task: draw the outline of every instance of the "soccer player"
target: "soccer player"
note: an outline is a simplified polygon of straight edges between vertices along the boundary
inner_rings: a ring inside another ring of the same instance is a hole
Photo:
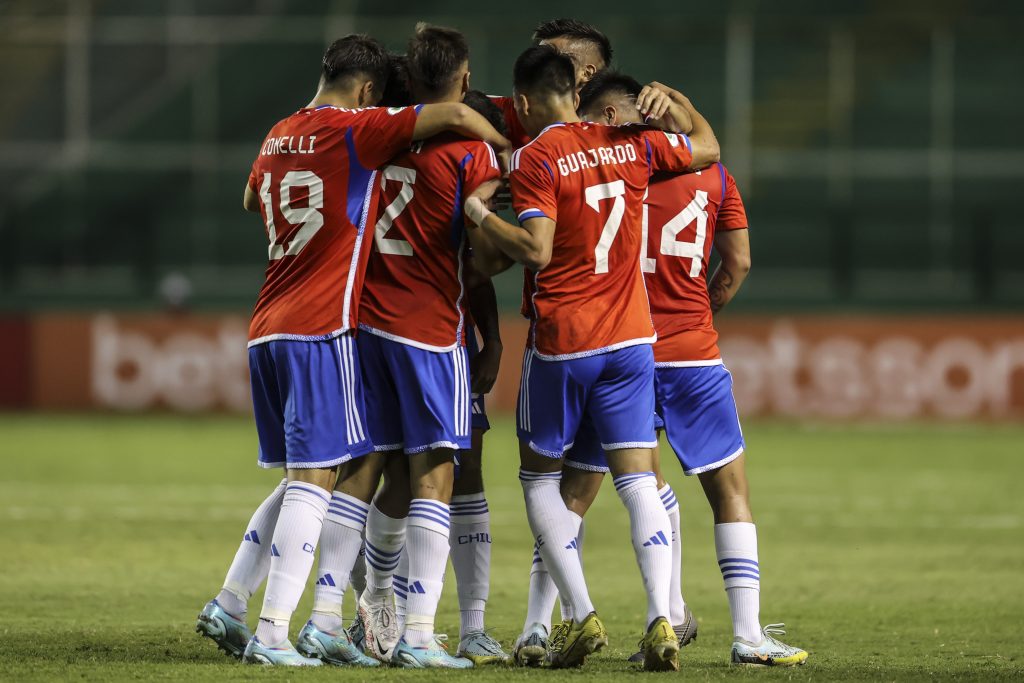
[[[450,531],[460,512],[479,513],[486,502],[452,501],[454,453],[471,448],[471,397],[464,310],[466,303],[463,197],[501,176],[495,152],[483,142],[443,135],[410,148],[391,160],[381,171],[382,214],[375,227],[375,246],[371,253],[363,297],[358,345],[362,365],[371,440],[386,459],[385,486],[369,509],[366,531],[367,585],[359,600],[367,647],[377,657],[405,667],[472,667],[470,659],[450,656],[434,639],[433,622],[449,552]],[[407,48],[407,62],[413,99],[425,103],[461,102],[469,86],[469,49],[464,37],[454,29],[419,25]],[[407,595],[407,614],[401,639],[395,643],[393,577],[404,545],[409,567],[401,587]],[[394,489],[407,494],[395,505]]]
[[[245,209],[262,213],[269,241],[267,274],[251,320],[248,348],[261,467],[285,467],[286,477],[253,515],[219,595],[202,609],[196,629],[242,661],[278,665],[319,666],[313,654],[333,663],[369,663],[355,653],[343,630],[322,622],[307,624],[299,638],[302,654],[288,640],[289,623],[308,576],[319,539],[325,537],[318,578],[331,577],[331,585],[343,591],[358,550],[367,503],[379,476],[379,458],[371,458],[354,335],[366,256],[364,233],[367,217],[373,210],[374,169],[414,142],[449,130],[502,145],[508,144],[481,116],[459,103],[392,109],[369,108],[379,100],[388,75],[388,55],[377,40],[354,34],[334,42],[324,54],[318,91],[310,104],[272,126],[253,165],[242,201]],[[245,622],[248,599],[266,577],[268,584],[256,634],[251,634]]]
[[[653,470],[654,426],[653,355],[650,346],[654,339],[639,262],[642,202],[651,170],[681,171],[717,161],[718,148],[712,133],[692,143],[687,137],[640,127],[611,127],[581,123],[576,114],[575,69],[571,60],[550,46],[535,46],[521,54],[514,67],[515,106],[524,129],[536,139],[513,155],[510,176],[514,204],[522,228],[510,225],[488,210],[477,195],[467,199],[467,215],[481,228],[470,235],[487,273],[508,265],[501,253],[526,267],[525,305],[532,329],[524,363],[518,415],[522,483],[529,522],[538,548],[562,595],[567,596],[573,617],[563,644],[549,657],[553,667],[575,666],[607,643],[607,635],[589,596],[574,542],[577,532],[559,493],[561,462],[585,416],[594,424],[630,518],[634,549],[648,595],[647,632],[644,638],[645,668],[655,670],[678,669],[678,644],[667,620],[671,559],[668,516],[656,491]]]
[[[776,624],[761,628],[759,620],[759,572],[756,533],[751,512],[744,463],[744,443],[732,390],[732,381],[719,352],[713,317],[738,291],[751,267],[746,212],[734,181],[721,162],[703,171],[689,174],[659,173],[652,178],[645,206],[644,245],[641,261],[658,339],[654,346],[657,425],[666,433],[686,475],[698,475],[714,514],[716,552],[732,614],[734,636],[731,657],[735,664],[778,665],[803,664],[808,653],[777,640],[782,625]],[[636,103],[641,84],[624,74],[605,72],[592,79],[581,91],[579,114],[586,120],[615,125],[642,122]],[[581,517],[593,501],[607,467],[592,430],[579,435],[572,451],[567,455],[563,497]],[[678,632],[693,621],[679,591],[679,576],[673,576],[673,618],[681,643],[688,634]],[[662,497],[674,510],[675,574],[680,571],[678,508],[670,488],[661,490]],[[721,264],[707,282],[712,245],[721,257]],[[669,90],[672,97],[689,106],[682,94]],[[553,599],[545,608],[550,616]]]

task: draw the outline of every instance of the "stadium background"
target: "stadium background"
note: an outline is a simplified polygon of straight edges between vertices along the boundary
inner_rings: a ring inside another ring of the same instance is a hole
[[[684,90],[714,125],[750,213],[754,268],[739,297],[721,317],[724,352],[734,374],[748,438],[761,457],[751,465],[765,546],[762,559],[774,569],[772,611],[802,622],[801,639],[851,677],[1019,674],[1019,639],[1004,633],[1023,608],[1021,458],[1024,447],[1024,227],[1017,205],[1024,180],[1024,5],[1007,1],[886,2],[881,0],[586,3],[349,2],[328,0],[10,0],[0,3],[0,425],[2,543],[11,559],[0,586],[6,607],[28,610],[4,628],[0,673],[20,646],[18,678],[67,674],[68,665],[115,679],[133,667],[210,664],[214,657],[188,634],[188,620],[220,579],[238,530],[269,481],[254,469],[244,349],[246,319],[261,280],[267,245],[258,221],[240,209],[241,190],[255,151],[269,126],[310,99],[324,45],[347,32],[369,32],[398,51],[417,19],[458,26],[471,40],[473,85],[491,93],[508,93],[512,62],[539,21],[565,14],[595,22],[614,40],[616,65],[643,80],[659,79]],[[502,638],[510,639],[520,616],[529,548],[513,468],[512,408],[523,329],[516,314],[520,280],[511,272],[496,279],[506,332],[503,372],[493,398],[492,507],[520,506],[494,530],[524,547],[494,546],[501,584],[492,600]],[[710,637],[727,635],[719,581],[708,564],[710,522],[695,482],[673,479],[689,509],[687,575]],[[627,628],[638,596],[630,566],[619,603],[604,593],[612,627]],[[55,658],[45,647],[46,622],[32,608],[51,611],[72,646]],[[596,514],[609,534],[623,526],[613,497],[603,496]],[[621,565],[623,544],[603,550],[595,541],[588,566]],[[115,596],[125,623],[118,625],[104,596]],[[722,663],[709,644],[695,660]],[[142,576],[162,582],[157,603]],[[177,668],[175,676],[213,674]]]

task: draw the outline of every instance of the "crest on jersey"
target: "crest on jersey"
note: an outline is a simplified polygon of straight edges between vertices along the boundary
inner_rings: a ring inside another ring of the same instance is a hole
[[[405,109],[407,107],[389,107],[388,109],[387,107],[387,112],[391,115],[395,115],[399,113]]]
[[[664,134],[670,143],[672,147],[679,147],[679,142],[678,136],[677,134],[665,132]]]

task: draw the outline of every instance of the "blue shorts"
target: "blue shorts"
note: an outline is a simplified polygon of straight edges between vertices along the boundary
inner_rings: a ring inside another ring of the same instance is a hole
[[[655,372],[656,406],[658,417],[666,432],[668,440],[687,476],[720,468],[741,455],[745,446],[732,389],[732,376],[723,364],[707,366],[686,366],[682,367],[659,365]]]
[[[334,339],[321,341],[302,341],[282,340],[266,342],[249,348],[250,375],[255,419],[259,442],[259,463],[260,467],[328,468],[373,451],[366,424],[357,353],[352,335],[346,334]]]
[[[657,445],[653,419],[654,409],[654,367],[652,347],[648,344],[642,344],[594,355],[565,360],[543,360],[531,349],[527,349],[524,359],[517,415],[518,436],[534,451],[545,456],[560,458],[571,448],[584,417],[589,417],[604,450],[650,447]]]
[[[469,368],[466,350],[462,346],[451,352],[432,352],[363,331],[357,337],[365,396],[366,411],[370,436],[377,451],[404,450],[408,455],[438,448],[467,449],[471,447]]]
[[[472,393],[472,407],[471,426],[473,430],[488,431],[491,427],[487,416],[485,402],[485,394]],[[467,325],[465,331],[466,346],[469,360],[471,366],[475,357],[479,352],[479,345],[474,327]]]

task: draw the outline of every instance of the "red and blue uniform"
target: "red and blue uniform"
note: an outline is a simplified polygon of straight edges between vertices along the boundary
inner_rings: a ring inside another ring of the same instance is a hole
[[[249,188],[257,195],[269,242],[266,275],[251,320],[248,344],[253,400],[260,445],[259,463],[263,467],[317,468],[330,467],[372,450],[366,427],[357,355],[353,339],[368,251],[367,220],[374,212],[376,168],[410,145],[418,111],[412,108],[348,110],[327,105],[303,109],[277,123],[266,136],[249,176]]]
[[[488,144],[445,134],[417,144],[399,154],[381,169],[379,184],[381,193],[362,303],[358,343],[363,373],[370,435],[378,450],[398,450],[415,453],[435,448],[466,449],[470,447],[471,403],[468,358],[466,348],[466,301],[462,275],[466,248],[465,227],[462,206],[466,197],[483,183],[500,178],[496,155]]]
[[[653,358],[651,345],[656,339],[640,265],[643,201],[652,171],[684,172],[692,160],[689,138],[640,126],[609,127],[590,122],[551,125],[512,157],[510,178],[514,207],[520,222],[543,217],[555,222],[551,262],[540,271],[525,270],[524,313],[532,323],[524,364],[518,411],[519,436],[538,453],[558,458],[570,447],[585,412],[592,419],[604,449],[654,446]]]

